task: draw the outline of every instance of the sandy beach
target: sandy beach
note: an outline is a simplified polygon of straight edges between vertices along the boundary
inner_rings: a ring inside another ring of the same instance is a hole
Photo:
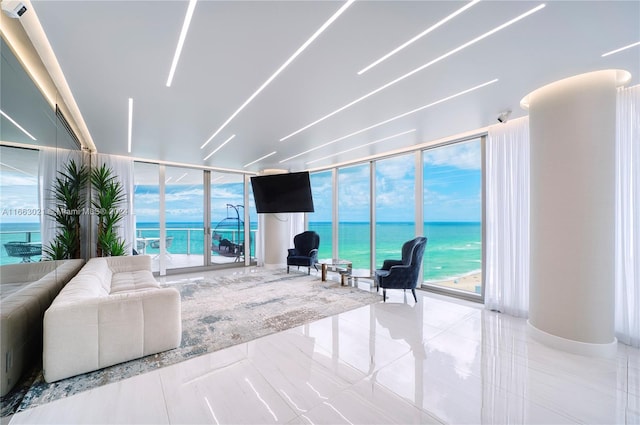
[[[428,282],[439,286],[443,286],[474,293],[480,293],[482,281],[481,276],[481,272],[477,272],[452,279],[439,281]]]

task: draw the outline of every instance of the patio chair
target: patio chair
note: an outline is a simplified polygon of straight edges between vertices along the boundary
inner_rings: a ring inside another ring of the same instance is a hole
[[[172,258],[169,249],[171,247],[174,237],[172,236],[168,236],[165,240],[165,252],[168,258]],[[153,240],[148,243],[151,248],[158,249],[160,248],[160,241],[158,238],[157,240]],[[154,258],[154,259],[159,257],[158,253]]]

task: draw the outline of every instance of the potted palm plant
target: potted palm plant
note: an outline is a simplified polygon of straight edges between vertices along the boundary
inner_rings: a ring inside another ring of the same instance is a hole
[[[117,235],[117,229],[124,216],[124,212],[122,206],[126,198],[125,192],[122,183],[117,179],[112,169],[103,163],[100,167],[94,168],[91,172],[92,202],[92,206],[98,219],[97,228],[97,232],[96,253],[98,257],[107,256],[120,256],[126,254],[126,250],[125,241]]]
[[[57,228],[56,236],[49,246],[43,248],[45,258],[52,260],[69,259],[76,259],[81,258],[80,229],[80,216],[86,207],[86,189],[89,176],[89,172],[85,165],[78,165],[72,158],[63,170],[58,172],[58,176],[55,180],[51,191],[55,207],[47,213],[56,222]]]

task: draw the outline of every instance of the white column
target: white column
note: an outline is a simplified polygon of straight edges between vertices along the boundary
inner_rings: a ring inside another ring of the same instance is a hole
[[[291,214],[287,213],[269,213],[264,215],[264,239],[265,243],[264,264],[265,268],[277,268],[286,267],[287,249],[293,244],[289,239],[289,230]]]
[[[616,87],[628,74],[623,71],[608,70],[579,75],[547,85],[529,94],[521,103],[529,108],[531,155],[531,236],[529,328],[533,337],[556,348],[585,355],[610,355],[616,352],[616,340],[614,334],[614,295],[615,141]]]
[[[286,259],[288,252],[288,248],[292,246],[292,242],[289,238],[289,233],[291,213],[264,213],[266,214],[259,214],[263,217],[260,223],[263,228],[261,232],[263,236],[264,257],[264,268],[279,268],[286,267]],[[258,175],[268,175],[288,173],[288,170],[278,169],[264,169]]]

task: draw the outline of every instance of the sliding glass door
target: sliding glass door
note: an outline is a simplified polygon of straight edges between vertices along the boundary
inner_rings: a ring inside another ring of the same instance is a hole
[[[244,176],[236,174],[217,172],[211,172],[211,195],[210,199],[211,221],[211,260],[212,264],[245,263],[245,253],[251,254],[251,247],[255,242],[255,235],[251,236],[248,244],[245,238]]]
[[[204,256],[204,193],[203,170],[167,166],[165,172],[165,221],[166,225],[165,238],[165,249],[167,269],[177,269],[205,265]],[[155,244],[160,247],[159,243]]]

